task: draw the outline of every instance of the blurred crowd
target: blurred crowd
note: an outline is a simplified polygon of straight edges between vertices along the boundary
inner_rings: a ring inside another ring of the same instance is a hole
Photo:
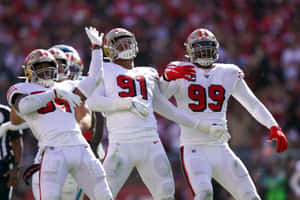
[[[145,0],[42,0],[1,0],[0,5],[0,103],[7,104],[6,97],[6,92],[10,84],[20,81],[19,76],[23,76],[22,64],[27,54],[35,48],[42,48],[47,49],[55,44],[66,44],[75,47],[79,52],[86,67],[89,65],[90,53],[89,43],[84,31],[84,26],[95,26],[100,31],[105,33],[112,28],[125,27],[136,35],[140,51],[136,60],[136,66],[153,66],[161,73],[168,62],[175,60],[184,60],[185,51],[184,44],[186,38],[190,32],[197,28],[207,28],[215,34],[220,44],[220,62],[237,64],[246,73],[246,81],[257,96],[271,112],[285,132],[289,141],[289,150],[280,156],[274,152],[274,143],[267,142],[268,136],[268,130],[253,119],[250,114],[235,101],[231,101],[228,108],[228,119],[229,127],[232,137],[230,144],[234,150],[247,166],[263,199],[270,200],[295,200],[300,199],[300,189],[298,185],[298,175],[300,171],[300,154],[298,148],[300,144],[300,34],[300,0],[294,0]],[[181,170],[178,151],[179,137],[180,131],[177,125],[158,116],[159,132],[173,166],[174,175],[176,179],[176,199],[188,199],[189,191]],[[32,160],[36,147],[36,143],[30,134],[24,134],[25,148],[23,163],[28,166]],[[31,199],[30,192],[31,188],[20,182],[12,199]],[[233,200],[230,196],[215,183],[215,199],[226,200]],[[139,185],[140,181],[133,172],[132,179],[128,184]],[[144,199],[136,196],[125,199]]]

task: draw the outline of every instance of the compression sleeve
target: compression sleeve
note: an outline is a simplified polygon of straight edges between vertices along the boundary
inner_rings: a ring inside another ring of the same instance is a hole
[[[95,89],[100,83],[103,78],[103,54],[101,49],[96,49],[92,50],[92,55],[89,69],[87,77],[80,81],[77,87],[83,94],[86,98],[90,96],[93,92]]]
[[[260,123],[266,127],[269,128],[273,126],[278,126],[277,122],[276,121],[268,110],[260,101],[254,94],[243,79],[239,79],[236,83],[234,88],[232,92],[233,97],[245,107],[250,114]]]

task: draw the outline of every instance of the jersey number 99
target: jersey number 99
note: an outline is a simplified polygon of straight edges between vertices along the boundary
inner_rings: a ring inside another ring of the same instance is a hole
[[[220,85],[211,85],[207,88],[208,92],[208,97],[207,97],[207,93],[206,88],[200,85],[196,84],[191,84],[188,89],[188,95],[191,100],[196,101],[198,102],[196,103],[189,103],[188,105],[191,110],[195,112],[203,112],[207,107],[214,112],[219,112],[223,109],[222,108],[225,98],[225,89]],[[208,103],[207,105],[207,99],[209,97],[212,101],[213,99],[214,103]]]

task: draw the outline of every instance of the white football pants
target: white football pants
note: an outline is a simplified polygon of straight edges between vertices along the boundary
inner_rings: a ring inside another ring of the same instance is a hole
[[[33,193],[36,200],[59,200],[61,197],[62,187],[65,182],[68,172],[72,175],[78,184],[89,197],[92,200],[108,200],[112,199],[112,196],[106,180],[105,174],[102,166],[98,159],[96,159],[89,146],[85,146],[72,146],[48,148],[43,152],[41,159],[41,168],[39,172],[34,174],[32,180]]]
[[[160,141],[146,141],[148,142],[124,143],[111,143],[109,144],[106,157],[104,159],[104,169],[107,175],[107,180],[112,191],[113,196],[115,199],[117,195],[130,174],[133,168],[136,167],[139,174],[152,195],[154,200],[170,199],[174,199],[175,186],[171,167],[165,151]]]
[[[194,200],[213,200],[213,190],[211,180],[213,178],[224,187],[227,191],[231,193],[236,200],[260,200],[260,198],[246,168],[239,158],[235,155],[227,144],[225,145],[185,145],[181,147],[180,151],[181,160],[183,169],[194,196]]]

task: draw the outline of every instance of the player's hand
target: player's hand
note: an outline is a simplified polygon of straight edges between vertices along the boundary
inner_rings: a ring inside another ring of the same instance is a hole
[[[200,130],[202,132],[206,133],[211,136],[215,138],[220,142],[223,143],[228,141],[231,137],[228,131],[227,127],[225,123],[215,123],[211,124],[211,123],[200,120],[197,124],[196,129]]]
[[[7,187],[8,185],[8,187],[13,186],[15,186],[18,182],[18,181],[20,170],[19,168],[14,168],[8,171],[2,176],[7,177],[8,177]]]
[[[142,100],[142,96],[140,95],[132,98],[132,103],[131,112],[135,113],[138,116],[142,119],[144,119],[147,115],[148,117],[149,112],[149,108],[148,107]]]
[[[277,152],[280,153],[285,151],[288,147],[288,142],[286,137],[282,131],[280,127],[276,126],[272,126],[270,129],[270,133],[269,140],[273,140],[273,139],[277,140]]]
[[[227,142],[231,137],[229,133],[228,134],[228,130],[226,124],[221,124],[213,123],[210,128],[209,131],[209,135],[213,136],[213,137],[217,138],[218,141],[222,143]]]
[[[66,100],[72,107],[76,107],[80,105],[81,104],[81,100],[80,96],[77,95],[73,93],[62,89],[56,88],[55,87],[54,92],[56,97],[62,99]]]
[[[93,46],[97,46],[102,47],[103,43],[103,35],[105,34],[101,33],[99,36],[99,33],[96,28],[92,27],[85,27],[85,30],[88,37],[92,45]]]
[[[183,78],[184,79],[192,81],[194,79],[190,77],[192,76],[195,76],[196,72],[194,69],[194,66],[190,65],[177,66],[173,65],[168,65],[164,72],[163,76],[169,81],[170,81]]]

